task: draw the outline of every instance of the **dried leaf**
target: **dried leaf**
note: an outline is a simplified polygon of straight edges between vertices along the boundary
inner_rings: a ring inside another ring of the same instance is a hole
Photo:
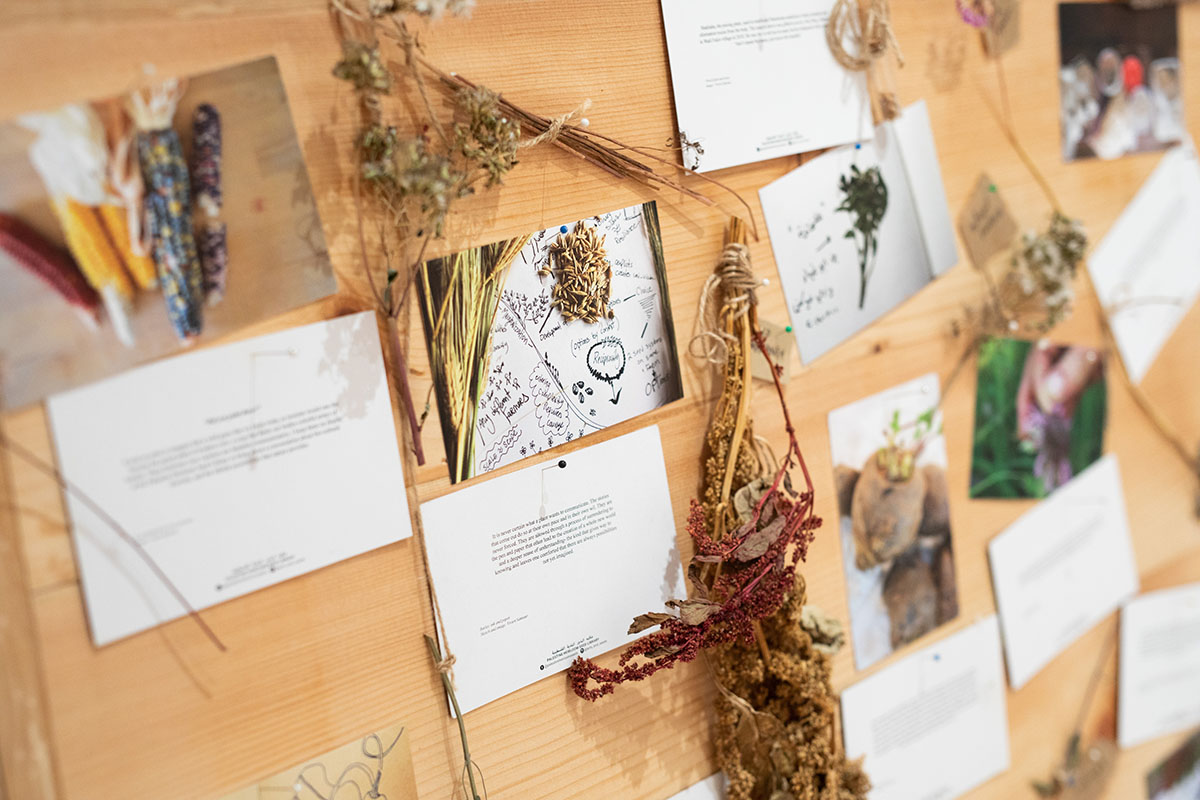
[[[800,626],[810,635],[814,649],[829,655],[835,655],[845,643],[845,636],[843,627],[840,620],[826,614],[818,607],[811,605],[804,605],[801,610]]]
[[[659,647],[645,653],[644,656],[650,659],[657,659],[665,656],[672,655],[679,652],[680,648],[675,646],[669,646],[667,647]]]
[[[693,563],[689,563],[687,577],[694,590],[693,595],[705,600],[709,599],[709,589],[700,576],[701,569],[700,565],[693,560]]]
[[[749,561],[762,557],[778,539],[784,528],[785,518],[780,516],[764,527],[749,534],[733,553],[733,557],[741,562]]]
[[[639,633],[653,627],[657,626],[670,619],[675,619],[672,614],[661,612],[649,612],[635,617],[628,629],[627,633],[631,635]]]
[[[680,619],[687,625],[700,625],[715,613],[721,610],[721,605],[707,600],[692,599],[684,601],[668,601],[667,605],[680,609]]]
[[[744,523],[749,520],[753,512],[754,507],[769,487],[764,478],[757,478],[744,486],[735,493],[733,499],[734,508],[740,521]]]

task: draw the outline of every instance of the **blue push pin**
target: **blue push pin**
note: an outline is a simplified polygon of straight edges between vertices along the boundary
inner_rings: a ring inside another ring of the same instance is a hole
[[[562,234],[566,234],[568,231],[568,227],[567,225],[563,225],[559,227]]]
[[[860,150],[862,145],[860,144],[862,143],[856,143],[855,145],[855,149],[858,150]]]

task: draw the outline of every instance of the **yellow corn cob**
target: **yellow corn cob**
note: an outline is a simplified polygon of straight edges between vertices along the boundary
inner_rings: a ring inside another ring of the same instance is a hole
[[[110,239],[120,256],[128,273],[140,289],[149,290],[157,287],[156,267],[151,257],[144,252],[141,256],[134,252],[130,236],[127,210],[122,206],[115,204],[106,204],[98,207],[100,217],[108,233]]]
[[[133,284],[117,251],[110,240],[97,208],[81,204],[67,196],[55,199],[54,206],[69,249],[87,280],[101,296],[117,336],[127,346],[132,346],[134,341],[129,319],[133,296]]]

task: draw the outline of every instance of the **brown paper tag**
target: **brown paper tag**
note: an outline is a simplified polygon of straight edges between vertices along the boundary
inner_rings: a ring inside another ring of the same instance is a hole
[[[958,225],[970,258],[976,268],[982,269],[991,257],[1010,248],[1019,229],[1002,199],[995,185],[986,174],[981,174],[973,190],[959,216]]]
[[[759,324],[762,331],[768,352],[773,362],[783,368],[779,378],[783,384],[788,384],[791,376],[792,352],[795,347],[795,337],[790,327],[781,326],[760,318]],[[751,350],[751,371],[754,378],[770,382],[772,378],[769,364],[756,344]]]
[[[993,12],[988,25],[983,34],[983,38],[988,55],[993,58],[997,57],[1012,49],[1019,42],[1020,14],[1019,0],[993,0]]]

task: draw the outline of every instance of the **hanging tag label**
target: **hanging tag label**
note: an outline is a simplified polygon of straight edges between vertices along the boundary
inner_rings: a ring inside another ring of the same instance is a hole
[[[795,337],[789,327],[782,326],[760,318],[759,322],[770,357],[775,364],[781,366],[780,380],[784,385],[790,381],[791,374],[792,352],[795,346]],[[772,378],[769,364],[756,344],[751,349],[751,371],[754,378],[770,382]]]
[[[995,58],[1014,48],[1019,41],[1020,15],[1020,9],[1019,0],[993,0],[994,9],[988,25],[984,30],[983,37],[987,52],[990,57]]]
[[[981,174],[966,204],[959,215],[958,226],[970,258],[976,268],[982,269],[993,256],[1000,252],[1010,249],[1018,231],[1017,224],[1009,212],[995,185],[986,174]]]

